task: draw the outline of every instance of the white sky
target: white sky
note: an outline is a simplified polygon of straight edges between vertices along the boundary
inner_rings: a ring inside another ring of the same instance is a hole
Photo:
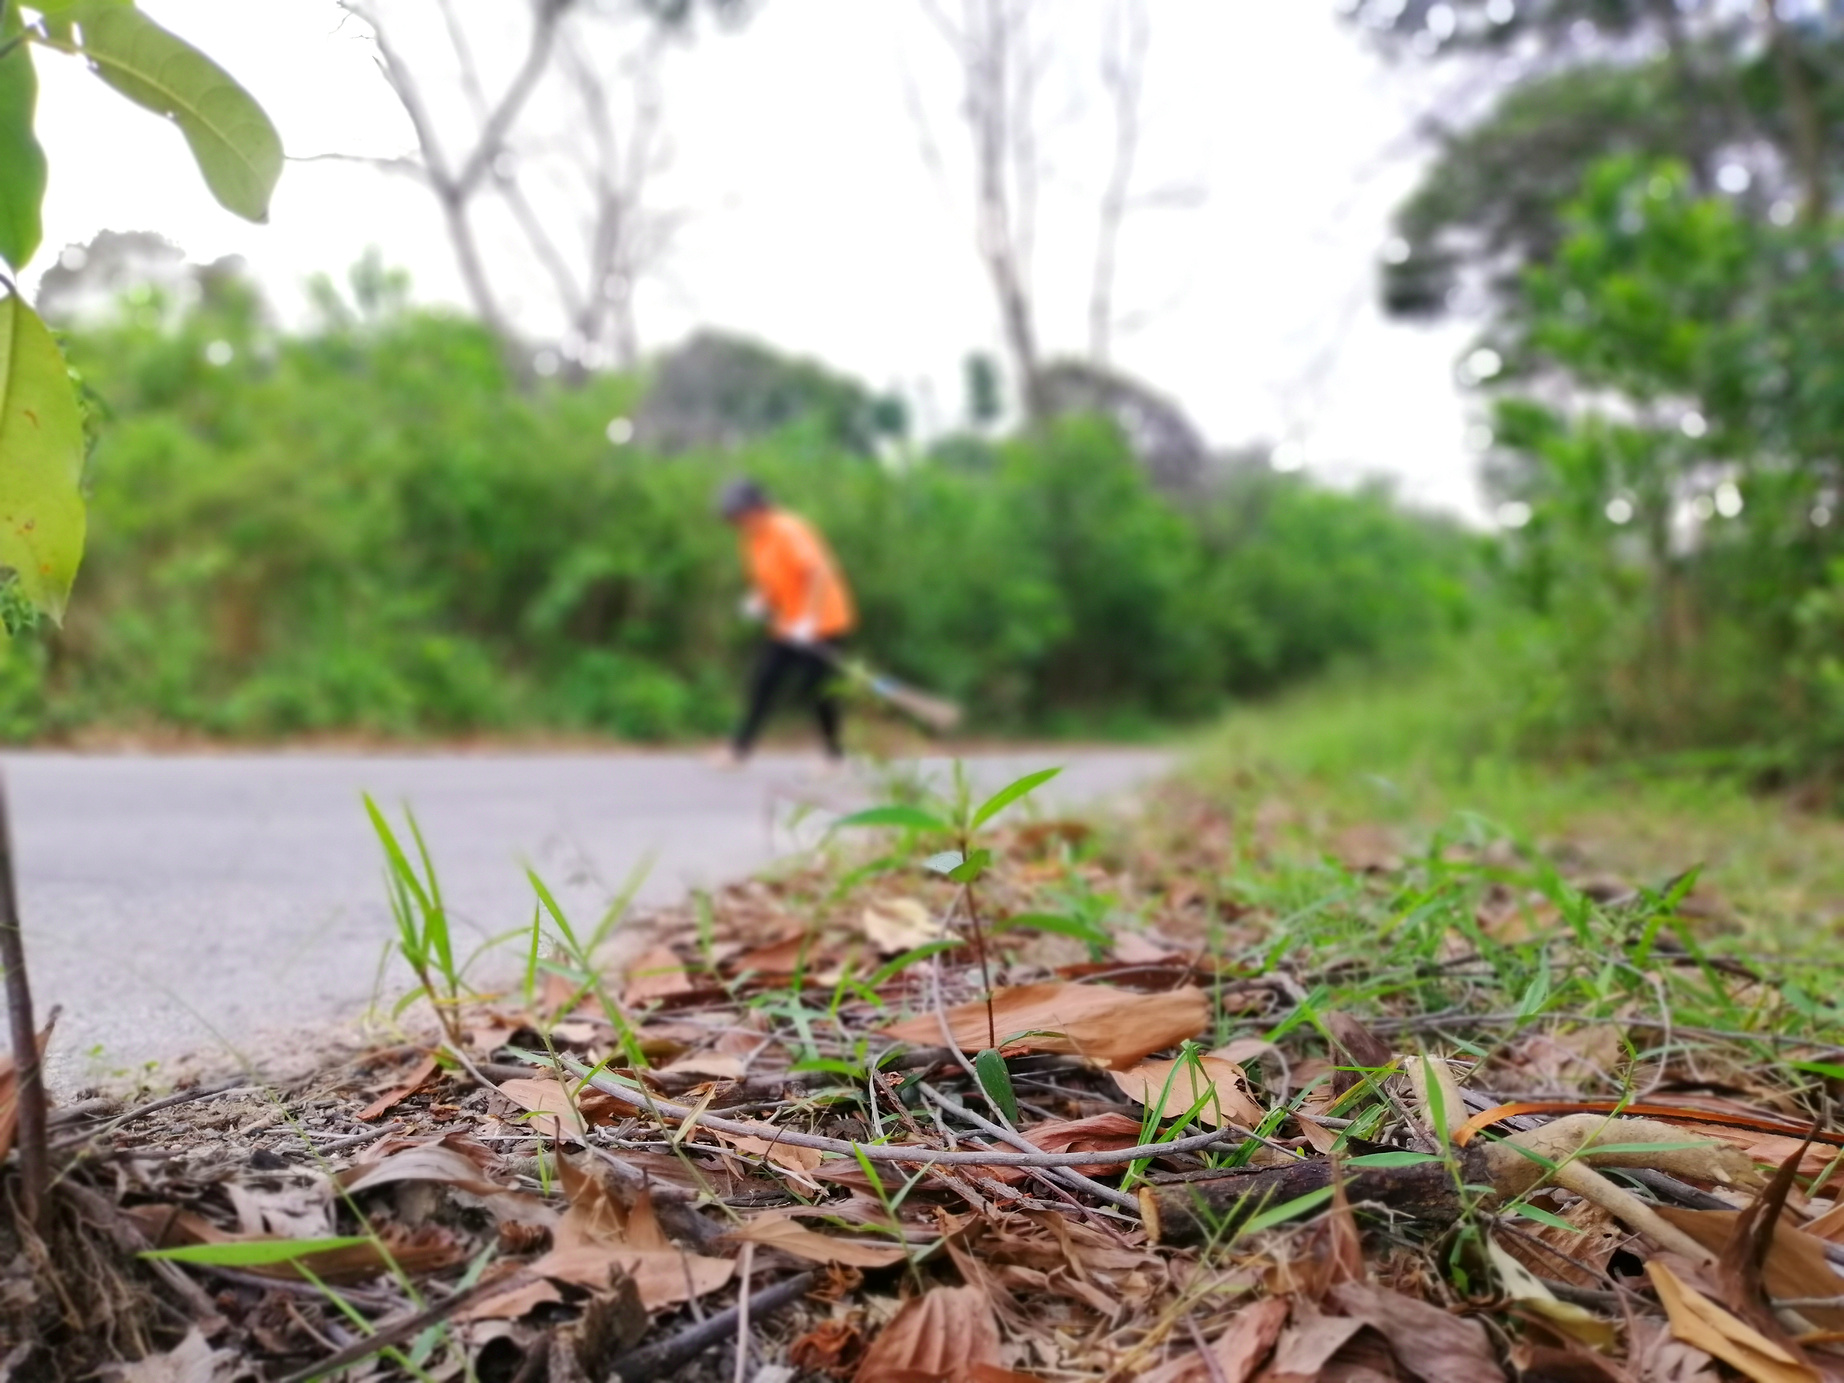
[[[1408,499],[1481,516],[1452,368],[1469,337],[1464,325],[1422,330],[1384,322],[1375,308],[1374,266],[1391,208],[1414,183],[1415,159],[1401,152],[1429,78],[1381,63],[1335,22],[1331,0],[1152,0],[1153,32],[1140,188],[1190,184],[1208,193],[1197,209],[1148,211],[1126,226],[1117,307],[1144,322],[1116,341],[1116,364],[1180,399],[1215,444],[1291,440],[1314,472],[1334,481],[1387,472]],[[639,327],[647,347],[669,344],[700,323],[744,331],[910,395],[925,420],[952,421],[961,410],[960,362],[970,349],[999,350],[996,316],[972,247],[953,68],[912,0],[768,0],[740,32],[710,32],[669,58],[665,79],[673,161],[659,184],[659,204],[686,214],[666,272],[641,290]],[[244,255],[286,315],[300,312],[300,284],[315,270],[341,274],[371,244],[412,274],[420,300],[464,301],[432,198],[408,180],[349,163],[290,164],[266,227],[241,223],[211,202],[177,133],[122,102],[71,63],[43,54],[39,128],[53,165],[42,266],[102,228],[159,230],[197,259]],[[291,154],[401,154],[413,147],[407,122],[373,66],[368,38],[328,0],[142,0],[143,9],[217,58],[266,104]],[[1064,64],[1045,85],[1052,177],[1043,199],[1036,282],[1044,340],[1051,354],[1082,350],[1097,190],[1106,170],[1105,130],[1079,93],[1093,89],[1098,0],[1043,0]],[[483,221],[488,252],[527,326],[543,328],[545,301],[520,241],[490,217]],[[518,46],[508,0],[462,0],[493,76]],[[904,88],[912,83],[949,164],[945,183],[927,170]]]

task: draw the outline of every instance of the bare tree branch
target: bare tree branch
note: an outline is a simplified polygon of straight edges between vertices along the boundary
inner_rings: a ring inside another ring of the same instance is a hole
[[[1109,10],[1103,41],[1101,76],[1111,101],[1115,137],[1111,173],[1100,203],[1098,235],[1089,303],[1089,355],[1095,365],[1105,367],[1109,364],[1114,317],[1113,302],[1121,227],[1130,208],[1137,204],[1130,194],[1140,135],[1139,111],[1143,92],[1146,58],[1150,43],[1150,18],[1144,0],[1115,0]]]

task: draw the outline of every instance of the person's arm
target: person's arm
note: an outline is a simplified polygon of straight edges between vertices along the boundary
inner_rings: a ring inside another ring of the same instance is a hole
[[[826,580],[826,572],[817,554],[812,554],[806,572],[801,614],[789,627],[788,638],[791,643],[804,645],[816,642]]]

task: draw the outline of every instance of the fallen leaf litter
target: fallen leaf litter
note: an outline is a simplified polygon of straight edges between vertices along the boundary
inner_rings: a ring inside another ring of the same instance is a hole
[[[485,1380],[789,1377],[991,1383],[1017,1378],[1468,1383],[1498,1378],[1844,1380],[1844,1182],[1837,1148],[1803,1136],[1828,1111],[1828,1078],[1771,1082],[1747,1040],[1664,1041],[1640,1010],[1506,1022],[1500,996],[1467,978],[1482,936],[1465,937],[1416,997],[1344,1012],[1363,960],[1273,949],[1274,914],[1194,887],[1201,849],[1105,852],[1082,829],[1002,834],[983,902],[996,915],[1048,911],[1041,896],[1077,873],[1145,920],[1107,956],[1070,937],[1017,932],[987,941],[996,964],[989,1003],[944,887],[902,869],[869,876],[838,897],[822,871],[735,886],[694,910],[652,917],[647,948],[583,999],[582,977],[553,969],[531,997],[486,997],[461,1011],[468,1048],[410,1045],[372,1051],[287,1088],[203,1087],[145,1108],[67,1110],[56,1127],[66,1187],[52,1249],[89,1233],[125,1250],[206,1248],[199,1261],[144,1263],[91,1303],[22,1302],[20,1260],[0,1271],[0,1327],[76,1310],[119,1359],[122,1383],[307,1377],[335,1363],[355,1377],[472,1376]],[[1374,896],[1410,886],[1416,864],[1376,849],[1348,874]],[[1014,1127],[972,1064],[996,1036],[1020,1113]],[[1836,1061],[1816,1034],[1780,1054]],[[1479,904],[1481,918],[1510,916],[1495,894]],[[1735,984],[1765,1002],[1767,977]]]

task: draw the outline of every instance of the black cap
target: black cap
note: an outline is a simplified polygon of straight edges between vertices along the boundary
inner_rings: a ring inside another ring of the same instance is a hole
[[[749,513],[770,507],[769,495],[760,484],[748,478],[736,478],[725,483],[720,489],[716,498],[716,508],[721,517],[729,521],[734,521]]]

